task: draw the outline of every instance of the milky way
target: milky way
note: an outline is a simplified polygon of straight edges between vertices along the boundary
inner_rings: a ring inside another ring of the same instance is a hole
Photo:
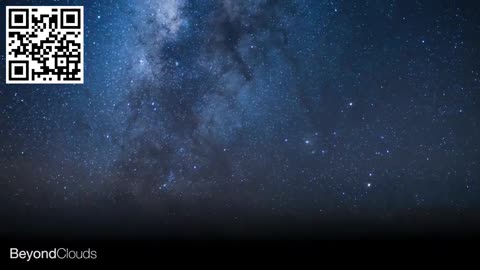
[[[478,212],[480,205],[480,137],[478,96],[480,89],[480,13],[470,1],[329,1],[231,0],[191,1],[183,0],[121,1],[67,1],[72,5],[85,5],[85,84],[76,86],[40,85],[6,85],[3,71],[0,84],[0,192],[3,211],[19,213],[67,211],[71,213],[101,209],[145,211],[160,218],[204,213],[238,217],[242,213],[299,218],[340,216],[386,218],[401,214],[427,213],[438,211],[458,214]],[[66,1],[10,1],[9,5],[35,4],[58,5]],[[2,71],[5,67],[4,35],[2,31]]]

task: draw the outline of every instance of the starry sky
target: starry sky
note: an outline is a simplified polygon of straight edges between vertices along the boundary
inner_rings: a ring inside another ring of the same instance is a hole
[[[196,1],[179,0],[2,1],[0,13],[4,19],[6,5],[83,5],[85,13],[85,85],[5,85],[5,21],[1,19],[0,126],[0,214],[13,216],[78,215],[95,223],[100,213],[121,216],[123,212],[164,220],[184,218],[241,222],[250,217],[277,217],[292,220],[387,220],[399,218],[405,220],[441,213],[444,219],[480,214],[480,34],[480,10],[475,1],[379,0],[349,1],[214,0]]]

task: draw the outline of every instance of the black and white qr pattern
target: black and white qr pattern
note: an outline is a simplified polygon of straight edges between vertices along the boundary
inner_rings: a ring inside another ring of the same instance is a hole
[[[6,74],[7,84],[39,84],[43,83],[82,84],[84,76],[84,63],[83,56],[84,46],[83,7],[79,6],[7,6],[6,15]]]

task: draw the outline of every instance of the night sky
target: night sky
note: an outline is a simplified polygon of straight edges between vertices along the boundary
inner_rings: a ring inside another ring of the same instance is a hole
[[[350,1],[211,0],[199,1],[175,0],[142,0],[66,1],[1,1],[0,144],[0,212],[11,217],[50,216],[78,216],[93,223],[106,214],[124,217],[130,214],[165,221],[185,218],[243,223],[251,217],[267,217],[291,220],[387,220],[423,218],[438,214],[446,220],[465,215],[480,215],[480,9],[474,1],[418,1],[382,0]],[[5,85],[5,7],[11,5],[83,5],[85,14],[85,85]]]

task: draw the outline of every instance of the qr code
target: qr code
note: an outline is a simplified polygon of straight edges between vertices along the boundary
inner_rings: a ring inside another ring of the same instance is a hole
[[[83,53],[84,47],[83,6],[7,6],[6,13],[6,74],[7,84],[42,84],[46,83],[69,84],[82,84],[84,79],[84,66]]]

